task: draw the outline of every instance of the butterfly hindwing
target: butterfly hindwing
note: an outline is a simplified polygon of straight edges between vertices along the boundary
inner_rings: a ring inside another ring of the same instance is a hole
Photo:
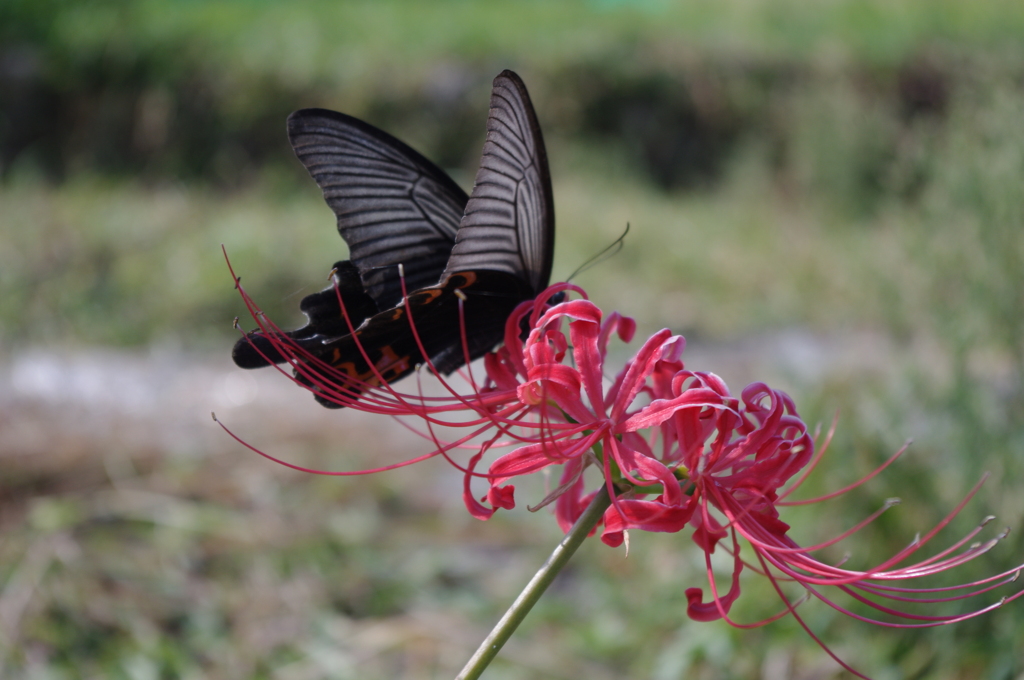
[[[407,303],[382,312],[371,318],[353,334],[343,336],[315,350],[321,360],[332,368],[323,370],[308,362],[299,372],[300,379],[312,388],[320,404],[334,408],[340,407],[339,401],[355,397],[368,386],[381,385],[381,379],[390,383],[408,375],[420,364],[427,364],[440,373],[448,374],[465,364],[466,357],[473,361],[491,350],[503,334],[507,318],[520,302],[531,297],[531,292],[522,279],[504,272],[482,270],[478,272],[461,272],[448,277],[443,285],[419,290],[409,296]],[[335,391],[333,398],[317,385],[330,384]],[[460,290],[464,296],[461,318],[456,290]],[[466,327],[466,346],[462,341],[462,327]]]
[[[331,285],[319,292],[307,296],[300,302],[300,309],[307,317],[307,324],[301,328],[284,334],[288,340],[315,354],[321,350],[325,342],[349,333],[349,324],[356,327],[378,312],[377,304],[364,292],[357,268],[349,260],[335,263]],[[264,333],[258,332],[239,339],[232,350],[232,357],[237,366],[244,368],[257,368],[287,361]],[[347,322],[341,310],[342,301],[348,316]]]

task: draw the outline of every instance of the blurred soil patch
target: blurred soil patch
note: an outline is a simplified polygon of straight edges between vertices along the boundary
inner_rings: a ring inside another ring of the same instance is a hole
[[[361,677],[422,677],[424,667],[452,673],[486,629],[474,617],[502,606],[543,559],[545,547],[557,541],[557,530],[545,511],[534,516],[519,510],[485,524],[470,519],[461,504],[461,475],[439,459],[406,470],[360,478],[322,478],[281,467],[243,448],[211,421],[210,410],[249,442],[290,462],[331,469],[356,469],[389,463],[427,451],[429,444],[388,419],[320,408],[307,393],[272,371],[241,372],[226,359],[172,353],[103,351],[63,354],[36,351],[11,356],[0,374],[0,668],[28,673],[34,668],[86,668],[102,675],[115,666],[149,663],[178,674],[202,670],[206,677],[315,677],[342,667]],[[845,371],[881,371],[891,354],[877,337],[826,339],[800,333],[711,348],[693,344],[686,353],[693,368],[727,367],[729,380],[742,381],[757,375],[802,383]],[[591,677],[614,678],[615,670],[597,666]],[[531,646],[531,654],[552,654]]]
[[[292,462],[333,469],[361,469],[421,454],[425,444],[402,428],[354,412],[338,413],[318,407],[309,395],[270,370],[251,375],[232,366],[225,352],[222,358],[106,351],[68,355],[33,352],[12,357],[0,372],[0,663],[5,675],[71,668],[82,677],[99,677],[153,664],[176,677],[198,672],[210,678],[258,677],[273,670],[275,677],[317,677],[346,668],[369,677],[414,677],[431,664],[454,668],[479,635],[461,610],[449,611],[432,597],[419,601],[418,591],[455,595],[464,583],[486,589],[521,578],[502,576],[508,570],[527,573],[534,555],[511,556],[507,543],[521,541],[509,529],[480,541],[461,541],[481,530],[461,509],[459,476],[441,461],[420,463],[415,470],[351,479],[320,478],[284,468],[244,449],[211,421],[210,410],[249,441]]]

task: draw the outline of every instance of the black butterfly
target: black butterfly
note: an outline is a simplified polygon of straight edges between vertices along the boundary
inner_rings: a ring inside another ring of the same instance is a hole
[[[424,359],[406,314],[411,314],[426,356],[439,372],[449,374],[464,364],[467,351],[471,360],[484,355],[502,340],[506,319],[520,302],[534,298],[548,283],[553,262],[554,212],[550,175],[542,136],[527,90],[518,75],[508,69],[494,78],[483,154],[470,198],[441,169],[399,140],[356,118],[324,109],[303,109],[288,117],[288,135],[297,156],[316,181],[337,218],[339,232],[350,248],[350,259],[335,264],[334,285],[301,300],[300,308],[307,316],[307,325],[286,334],[295,344],[358,382],[324,374],[309,363],[303,368],[319,373],[316,379],[299,376],[308,385],[331,383],[343,389],[343,401],[357,397],[361,388],[380,383],[359,348],[360,344],[384,381],[392,382],[412,372]],[[264,334],[255,332],[237,341],[231,356],[241,368],[255,368],[286,361]],[[465,347],[460,326],[458,291],[464,293]],[[350,333],[337,299],[336,284],[355,333]],[[342,405],[317,393],[317,401],[331,408]],[[399,265],[403,267],[408,303],[404,305]]]

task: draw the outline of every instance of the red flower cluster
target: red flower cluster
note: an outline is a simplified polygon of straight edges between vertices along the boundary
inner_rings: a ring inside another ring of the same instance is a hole
[[[673,533],[691,527],[694,542],[705,552],[710,595],[706,602],[702,588],[687,589],[688,616],[701,622],[721,618],[741,627],[762,625],[789,613],[801,619],[779,583],[796,582],[810,594],[845,614],[885,626],[918,627],[943,625],[975,616],[1024,594],[1023,590],[968,615],[928,617],[899,609],[901,602],[948,602],[978,595],[1015,580],[1020,568],[953,588],[921,589],[890,585],[951,569],[989,550],[1006,533],[963,549],[988,520],[951,546],[910,566],[897,566],[918,551],[963,508],[978,486],[933,530],[880,565],[860,571],[821,562],[811,554],[854,533],[888,508],[894,501],[835,539],[812,547],[801,547],[788,536],[790,526],[778,517],[785,498],[801,484],[827,448],[827,440],[815,456],[815,442],[788,395],[756,382],[734,397],[717,375],[686,370],[681,358],[685,340],[665,329],[651,336],[612,379],[606,371],[607,346],[614,335],[629,343],[636,323],[614,312],[606,318],[576,285],[558,284],[521,306],[508,318],[503,347],[485,357],[486,380],[479,385],[468,368],[463,372],[472,389],[463,395],[442,380],[450,396],[435,397],[399,392],[378,374],[373,383],[340,390],[351,378],[310,355],[264,318],[243,290],[242,294],[262,333],[293,368],[296,382],[348,407],[371,412],[420,419],[435,450],[404,464],[442,454],[464,472],[464,500],[471,515],[486,520],[498,509],[515,507],[515,487],[509,481],[554,465],[562,465],[560,484],[539,506],[554,501],[559,524],[567,531],[598,491],[587,492],[583,471],[592,466],[600,471],[613,502],[603,517],[601,539],[610,546],[622,545],[630,529]],[[752,625],[730,621],[729,610],[740,593],[739,575],[746,566],[770,579],[786,606],[779,614]],[[734,558],[729,591],[723,594],[715,587],[710,556],[720,545]],[[847,610],[821,592],[830,585],[888,617],[885,621],[869,619]],[[902,451],[852,487],[804,503],[824,502],[870,479],[896,459]],[[475,471],[482,458],[491,450],[505,450],[484,473]],[[462,429],[467,434],[451,441],[440,439],[439,426]],[[452,452],[467,447],[474,452],[465,467],[454,462]],[[470,487],[479,478],[489,483],[487,494],[479,499]],[[754,562],[741,557],[740,536],[751,545]],[[552,304],[568,294],[576,298]]]

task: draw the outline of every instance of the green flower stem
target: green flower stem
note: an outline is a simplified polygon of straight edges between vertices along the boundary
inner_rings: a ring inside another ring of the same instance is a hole
[[[555,549],[545,564],[534,576],[457,676],[456,680],[475,680],[481,675],[558,574],[599,521],[611,503],[607,488],[602,488],[575,524]]]

